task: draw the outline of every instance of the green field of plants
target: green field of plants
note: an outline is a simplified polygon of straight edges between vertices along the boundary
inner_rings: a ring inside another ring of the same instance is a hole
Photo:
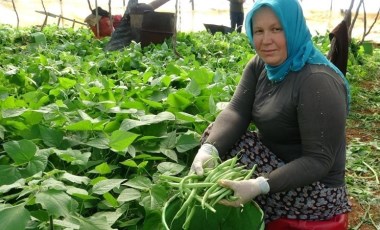
[[[0,25],[0,173],[0,229],[83,229],[87,230],[130,229],[163,229],[161,214],[163,206],[170,196],[170,189],[159,182],[159,175],[186,175],[194,155],[198,149],[201,134],[231,98],[246,63],[254,54],[245,35],[236,33],[212,35],[206,32],[177,33],[174,53],[173,42],[169,40],[162,44],[143,47],[133,42],[123,50],[108,52],[103,50],[109,39],[95,40],[89,30],[64,28],[48,26],[42,30],[36,27],[18,29],[5,25]],[[350,221],[350,229],[360,229],[364,226],[375,229],[380,229],[380,184],[379,180],[380,164],[379,134],[380,122],[380,49],[374,49],[372,54],[368,54],[354,41],[351,46],[347,77],[351,84],[352,101],[350,114],[347,125],[347,181],[357,217]],[[313,38],[317,46],[326,54],[329,48],[327,33]]]

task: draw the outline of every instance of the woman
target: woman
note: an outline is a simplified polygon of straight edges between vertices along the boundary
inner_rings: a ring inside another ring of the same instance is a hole
[[[265,221],[269,222],[282,217],[301,220],[327,220],[339,214],[349,212],[351,208],[348,199],[345,184],[345,156],[346,152],[345,131],[345,123],[349,108],[349,93],[348,84],[342,73],[315,48],[300,5],[297,0],[258,0],[246,17],[246,29],[247,35],[257,54],[246,66],[241,80],[234,95],[227,108],[220,113],[214,123],[206,130],[202,139],[202,145],[194,159],[191,170],[198,174],[203,174],[203,167],[212,167],[210,159],[213,153],[217,153],[223,160],[239,154],[239,162],[250,168],[257,164],[257,178],[237,182],[226,180],[219,181],[221,185],[233,189],[235,194],[239,199],[235,201],[222,201],[223,205],[240,206],[254,198],[265,212]],[[247,131],[251,122],[255,125],[257,132]]]

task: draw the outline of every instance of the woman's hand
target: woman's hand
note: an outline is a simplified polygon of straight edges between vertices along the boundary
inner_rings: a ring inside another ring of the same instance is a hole
[[[238,198],[237,200],[232,201],[224,199],[224,200],[219,201],[220,204],[228,206],[239,207],[243,206],[244,204],[249,202],[257,196],[261,194],[267,194],[269,191],[269,185],[266,178],[263,177],[259,177],[255,179],[244,180],[240,181],[224,180],[220,180],[219,183],[222,186],[234,190],[234,196]]]
[[[198,175],[202,176],[204,173],[204,168],[211,168],[215,167],[216,163],[215,160],[218,153],[215,147],[210,144],[203,144],[199,150],[198,151],[194,159],[190,169],[190,173],[194,173],[194,172]]]

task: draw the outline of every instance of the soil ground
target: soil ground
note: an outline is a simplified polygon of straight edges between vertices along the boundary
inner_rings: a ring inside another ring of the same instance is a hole
[[[358,200],[351,196],[350,200],[352,205],[352,210],[349,214],[349,225],[352,230],[354,227],[359,226],[358,230],[379,230],[380,216],[380,205],[371,206],[369,211],[367,206],[365,206]],[[349,127],[347,130],[347,143],[354,139],[358,139],[362,142],[370,143],[370,142],[379,140],[380,123],[373,123],[373,129],[367,129],[363,128],[365,121],[353,120],[352,119],[348,121],[349,123]],[[380,87],[379,82],[377,81],[370,81],[362,84],[361,86],[364,91],[371,91]],[[362,114],[371,115],[379,113],[378,109],[374,108],[365,108],[361,111],[354,111]],[[377,225],[377,229],[373,224],[362,220],[366,217],[370,216]],[[377,197],[380,197],[380,191],[378,191]],[[380,79],[380,76],[378,76],[373,79]]]

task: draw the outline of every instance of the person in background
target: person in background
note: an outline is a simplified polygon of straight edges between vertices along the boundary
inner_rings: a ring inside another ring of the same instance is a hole
[[[113,33],[114,29],[118,27],[121,21],[122,17],[121,15],[112,15],[112,27],[111,24],[110,15],[108,11],[105,10],[100,7],[96,7],[98,8],[92,10],[90,15],[86,17],[85,21],[88,25],[92,31],[96,38],[101,39],[105,37],[111,36],[112,32]],[[98,26],[96,25],[99,24]]]
[[[229,0],[230,2],[230,16],[231,28],[234,32],[235,29],[238,33],[241,33],[242,28],[244,20],[244,10],[243,5],[245,1],[246,0]]]
[[[238,200],[233,201],[225,200],[221,201],[223,205],[238,207],[254,199],[264,211],[266,223],[282,218],[297,220],[329,220],[335,216],[349,212],[351,208],[345,183],[346,140],[345,127],[349,109],[350,96],[348,83],[341,71],[328,60],[313,44],[311,35],[298,0],[257,0],[246,16],[245,29],[249,40],[256,54],[246,65],[241,79],[231,100],[228,105],[205,131],[201,140],[202,144],[191,165],[190,171],[202,176],[205,167],[214,167],[211,158],[216,154],[223,160],[237,156],[239,162],[249,168],[257,164],[256,175],[251,179],[239,181],[221,180],[219,184],[233,190]],[[256,129],[250,129],[252,123]]]

